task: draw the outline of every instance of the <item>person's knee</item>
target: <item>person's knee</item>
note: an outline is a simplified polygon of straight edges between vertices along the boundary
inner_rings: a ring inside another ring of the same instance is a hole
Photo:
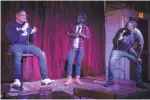
[[[72,65],[73,64],[73,60],[68,60],[68,65]]]
[[[41,51],[40,53],[40,57],[41,55],[45,60],[46,58],[45,52]]]
[[[79,66],[81,65],[81,62],[76,62],[76,65]]]
[[[14,54],[13,52],[14,56],[21,57],[22,55],[22,53],[20,52],[14,52]]]
[[[114,64],[116,61],[117,60],[111,59],[110,59],[109,63],[112,64]]]
[[[13,53],[15,58],[14,59],[14,63],[20,65],[21,63],[22,53],[18,52],[14,52],[16,53]]]

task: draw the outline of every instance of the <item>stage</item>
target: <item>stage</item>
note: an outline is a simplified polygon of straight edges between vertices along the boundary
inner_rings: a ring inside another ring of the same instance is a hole
[[[29,91],[31,92],[22,93],[24,92],[19,92],[13,89],[12,88],[8,94],[7,93],[7,98],[18,98],[22,99],[27,98],[41,98],[40,95],[40,88],[43,87],[49,88],[49,91],[53,90],[52,91],[50,95],[49,98],[56,99],[75,99],[79,98],[79,96],[76,95],[75,97],[74,92],[74,88],[78,88],[87,90],[98,91],[102,91],[106,92],[116,94],[116,97],[114,98],[125,98],[123,99],[131,98],[129,99],[150,98],[150,97],[147,96],[150,94],[150,89],[143,89],[135,87],[135,83],[133,81],[115,80],[115,85],[113,86],[107,87],[107,88],[102,85],[106,82],[106,78],[104,77],[84,77],[81,79],[83,83],[83,86],[80,86],[75,83],[72,84],[68,86],[65,86],[64,83],[66,80],[66,78],[57,80],[53,83],[47,86],[41,86],[41,81],[25,82],[23,84],[24,91]],[[85,97],[81,97],[82,98],[87,98]],[[105,99],[105,96],[104,97]]]

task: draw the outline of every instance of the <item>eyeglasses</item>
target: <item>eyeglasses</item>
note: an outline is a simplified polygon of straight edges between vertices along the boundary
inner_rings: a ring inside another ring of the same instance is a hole
[[[18,16],[23,16],[28,17],[28,15],[21,14]]]

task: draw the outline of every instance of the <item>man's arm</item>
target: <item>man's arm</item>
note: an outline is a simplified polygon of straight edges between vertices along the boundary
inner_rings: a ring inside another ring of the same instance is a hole
[[[141,63],[142,63],[142,61],[140,57],[142,53],[143,50],[144,40],[142,33],[141,34],[140,30],[136,29],[135,32],[136,30],[137,38],[137,46],[138,44],[137,49],[137,61]]]
[[[67,35],[75,38],[79,37],[79,34],[76,34],[72,32],[73,26],[72,24],[68,32],[67,31]]]
[[[37,32],[37,28],[35,27],[32,29],[30,26],[30,31],[31,29],[30,34],[29,41],[32,42],[35,40],[36,36],[35,32],[36,33]]]
[[[29,40],[31,43],[34,42],[35,38],[36,38],[36,34],[30,34]]]
[[[116,33],[115,37],[113,39],[113,44],[117,44],[117,42],[119,39],[121,33],[123,32],[124,28],[119,29]]]
[[[137,62],[141,64],[142,62],[142,60],[140,56],[141,56],[143,49],[143,45],[138,45],[137,55],[136,60]]]
[[[79,37],[73,33],[69,32],[67,32],[67,35],[69,36],[76,37],[74,38]]]
[[[18,39],[19,34],[23,32],[22,30],[18,30],[18,31],[14,28],[14,24],[12,23],[8,23],[6,27],[6,32],[8,39],[11,43],[15,43]]]
[[[137,58],[140,58],[141,55],[143,50],[143,45],[138,45]]]

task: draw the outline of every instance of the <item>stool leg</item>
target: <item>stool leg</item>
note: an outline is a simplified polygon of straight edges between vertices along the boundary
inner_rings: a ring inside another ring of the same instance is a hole
[[[11,55],[8,55],[7,53],[7,65],[6,65],[8,69],[7,70],[7,74],[9,78],[7,81],[12,82],[14,82],[14,78],[11,76],[13,76],[12,71],[12,67],[14,66],[10,65],[11,57]]]
[[[9,55],[7,55],[7,65],[8,71],[8,75],[10,78],[10,75],[9,70],[10,70],[9,67],[10,69],[9,62]]]
[[[23,88],[23,56],[21,59],[21,85],[20,89],[22,92]]]
[[[6,93],[4,93],[3,92],[1,100],[2,99],[6,99]]]

